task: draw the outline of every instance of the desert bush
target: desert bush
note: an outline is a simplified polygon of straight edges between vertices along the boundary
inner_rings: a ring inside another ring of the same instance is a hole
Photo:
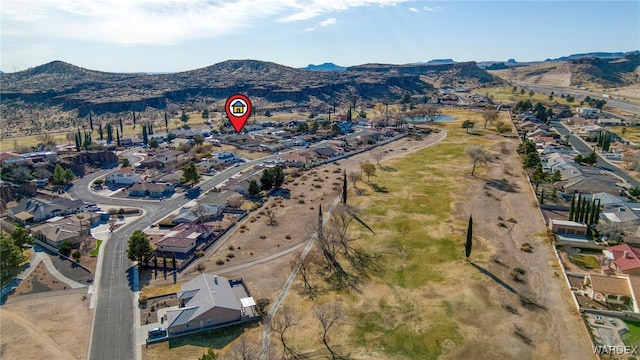
[[[290,235],[286,235],[285,238],[286,239],[288,240],[292,238]]]
[[[224,265],[225,263],[226,262],[222,259],[217,259],[216,262],[217,265]]]

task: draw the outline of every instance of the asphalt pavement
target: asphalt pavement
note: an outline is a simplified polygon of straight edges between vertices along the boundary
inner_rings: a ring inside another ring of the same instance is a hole
[[[598,161],[596,166],[605,171],[607,171],[624,180],[632,187],[640,187],[640,182],[629,175],[624,171],[614,164],[606,160],[598,153]],[[569,141],[572,146],[584,156],[586,156],[593,150],[586,142],[575,135],[570,133],[571,131],[558,122],[553,121],[550,125],[563,136],[570,134]]]
[[[111,198],[95,194],[88,189],[95,178],[105,176],[117,168],[94,172],[75,182],[69,192],[72,197],[86,201],[115,206],[140,207],[146,212],[137,220],[120,227],[103,246],[101,250],[104,259],[102,269],[96,279],[97,293],[93,294],[97,299],[94,315],[89,353],[89,358],[93,360],[131,359],[135,353],[134,324],[134,292],[138,290],[132,281],[134,274],[134,263],[127,258],[126,253],[128,239],[135,230],[143,230],[192,200],[181,194],[161,202],[156,200],[138,200]],[[277,158],[278,154],[246,162],[236,167],[230,167],[200,184],[201,192],[205,193],[221,182],[247,168],[270,158]],[[133,164],[140,158],[134,155],[135,150],[128,150],[120,155],[128,157]]]

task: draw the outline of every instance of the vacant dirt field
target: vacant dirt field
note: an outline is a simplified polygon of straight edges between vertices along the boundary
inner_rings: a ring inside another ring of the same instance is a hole
[[[88,309],[89,305],[88,299],[83,300],[83,294],[60,295],[33,299],[3,305],[0,309],[0,317],[2,321],[2,329],[0,358],[8,360],[19,359],[86,359],[89,341],[89,333],[92,312]]]

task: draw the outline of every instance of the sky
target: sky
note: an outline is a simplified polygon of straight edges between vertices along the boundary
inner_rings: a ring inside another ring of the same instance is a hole
[[[175,72],[200,68],[231,59],[251,59],[269,61],[293,67],[330,62],[343,66],[371,63],[405,64],[447,58],[457,61],[486,61],[514,59],[520,62],[542,60],[578,53],[631,51],[640,49],[640,1],[552,1],[548,0],[472,1],[368,0],[15,0],[1,0],[0,5],[0,71],[9,72],[24,70],[55,60],[60,60],[89,69],[113,72]]]

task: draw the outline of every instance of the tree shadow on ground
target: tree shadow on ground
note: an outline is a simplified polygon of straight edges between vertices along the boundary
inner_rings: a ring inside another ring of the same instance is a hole
[[[287,200],[291,198],[291,194],[289,189],[283,189],[281,188],[276,190],[270,195],[273,197],[281,196],[283,199],[287,199]]]
[[[508,284],[503,281],[499,278],[489,271],[478,265],[472,262],[469,263],[476,268],[479,271],[489,277],[497,283],[509,291],[517,295],[517,291]]]
[[[484,184],[487,186],[492,187],[498,190],[513,193],[517,192],[517,185],[515,185],[511,184],[504,180],[491,179]]]
[[[382,171],[389,172],[395,172],[396,170],[396,168],[389,166],[379,165],[379,167]]]
[[[375,192],[383,193],[387,193],[389,192],[387,188],[383,186],[381,186],[375,183],[371,182],[368,184],[370,184]]]

